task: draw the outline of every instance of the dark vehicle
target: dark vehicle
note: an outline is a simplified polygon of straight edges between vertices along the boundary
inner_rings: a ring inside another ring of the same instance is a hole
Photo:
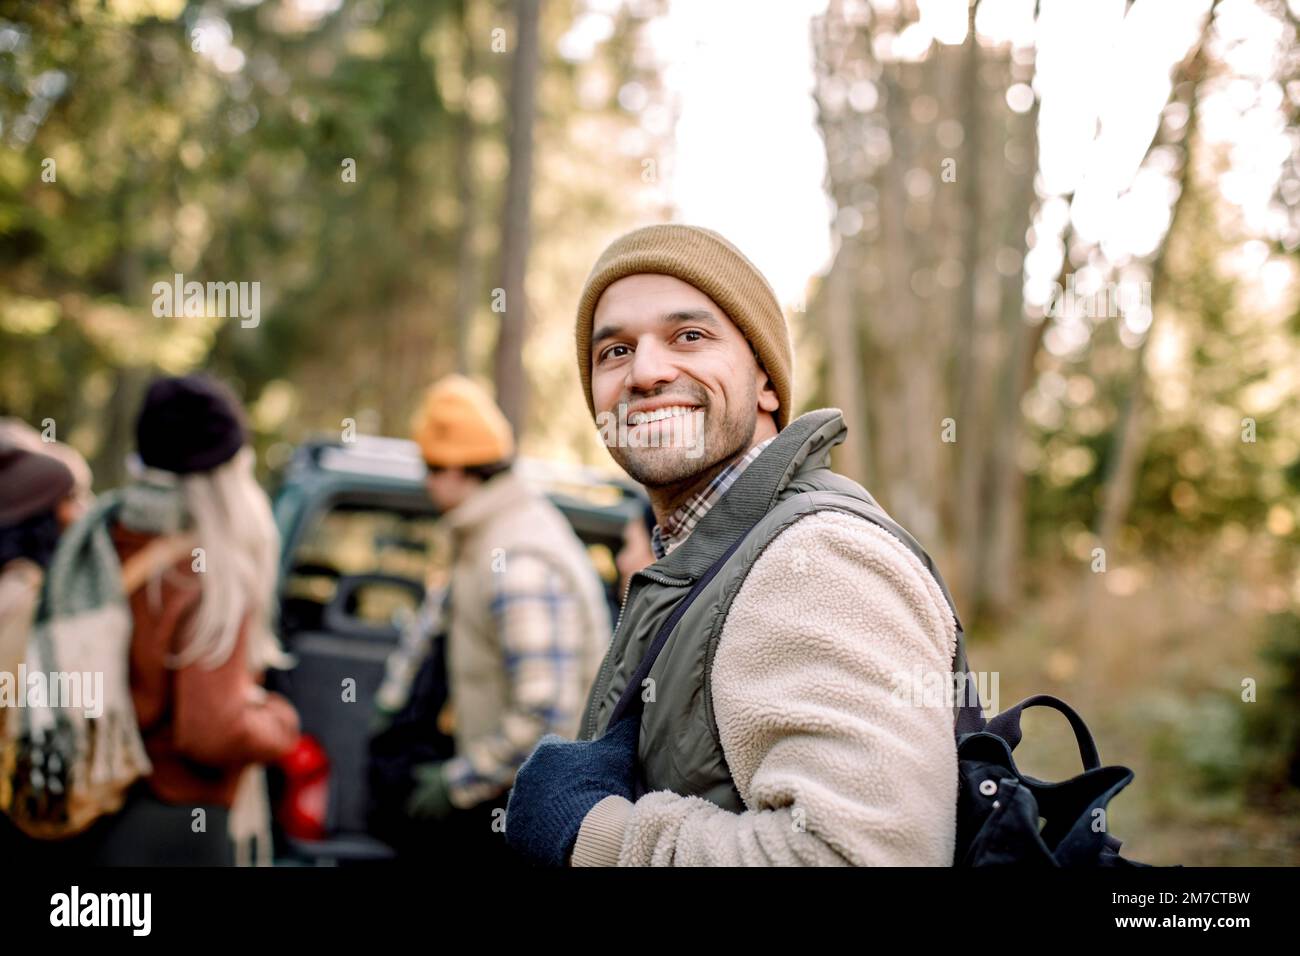
[[[367,758],[376,694],[403,629],[429,589],[446,585],[448,546],[424,487],[425,468],[414,442],[360,436],[350,443],[315,441],[300,446],[285,470],[273,506],[282,541],[280,572],[280,631],[284,646],[298,661],[293,670],[269,674],[268,684],[292,700],[302,718],[303,742],[277,767],[269,768],[277,863],[332,864],[390,859],[393,851],[367,831]],[[605,586],[613,622],[617,611],[617,576],[614,560],[626,521],[639,511],[631,488],[582,469],[523,459],[515,467],[561,509],[585,545]]]

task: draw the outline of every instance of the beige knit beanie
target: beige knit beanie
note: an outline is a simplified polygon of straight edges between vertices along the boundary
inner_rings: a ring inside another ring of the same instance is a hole
[[[660,224],[636,229],[614,240],[601,255],[587,279],[579,301],[575,336],[580,377],[592,417],[596,415],[591,389],[591,341],[593,318],[597,303],[607,287],[619,279],[636,274],[665,274],[690,284],[716,302],[754,348],[780,400],[775,419],[779,430],[789,421],[792,408],[793,367],[791,342],[785,318],[772,289],[759,270],[733,245],[713,230],[682,224]]]

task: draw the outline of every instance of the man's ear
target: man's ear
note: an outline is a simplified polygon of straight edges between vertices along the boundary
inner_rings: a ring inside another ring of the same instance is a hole
[[[759,384],[759,399],[758,404],[760,410],[774,414],[779,407],[779,398],[754,345],[749,343],[757,367],[756,378]]]
[[[758,377],[760,381],[758,399],[758,407],[762,411],[774,414],[779,407],[779,398],[769,376],[760,364],[758,370]]]

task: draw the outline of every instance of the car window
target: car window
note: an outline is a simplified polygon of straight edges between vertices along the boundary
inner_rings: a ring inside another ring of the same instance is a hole
[[[341,503],[315,518],[295,549],[283,591],[282,614],[287,629],[318,628],[321,610],[335,598],[339,577],[346,575],[388,575],[430,587],[446,584],[448,542],[434,515]],[[413,610],[415,602],[410,588],[375,582],[357,590],[345,609],[350,616],[365,623],[391,623]]]

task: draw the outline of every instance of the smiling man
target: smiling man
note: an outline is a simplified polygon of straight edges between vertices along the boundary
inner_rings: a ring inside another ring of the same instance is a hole
[[[576,334],[579,373],[596,422],[617,422],[609,452],[629,475],[646,486],[658,521],[651,539],[657,562],[633,575],[615,636],[589,696],[578,741],[546,737],[519,771],[507,810],[506,839],[526,857],[551,865],[951,865],[956,825],[957,767],[951,705],[899,693],[898,675],[949,674],[964,661],[948,594],[924,550],[859,485],[829,470],[829,451],[847,435],[839,410],[823,408],[792,420],[792,349],[784,317],[767,281],[739,250],[713,231],[673,223],[639,229],[616,240],[597,260],[579,300]],[[660,630],[667,636],[644,679],[636,671]],[[676,620],[671,615],[694,588],[695,598]]]

